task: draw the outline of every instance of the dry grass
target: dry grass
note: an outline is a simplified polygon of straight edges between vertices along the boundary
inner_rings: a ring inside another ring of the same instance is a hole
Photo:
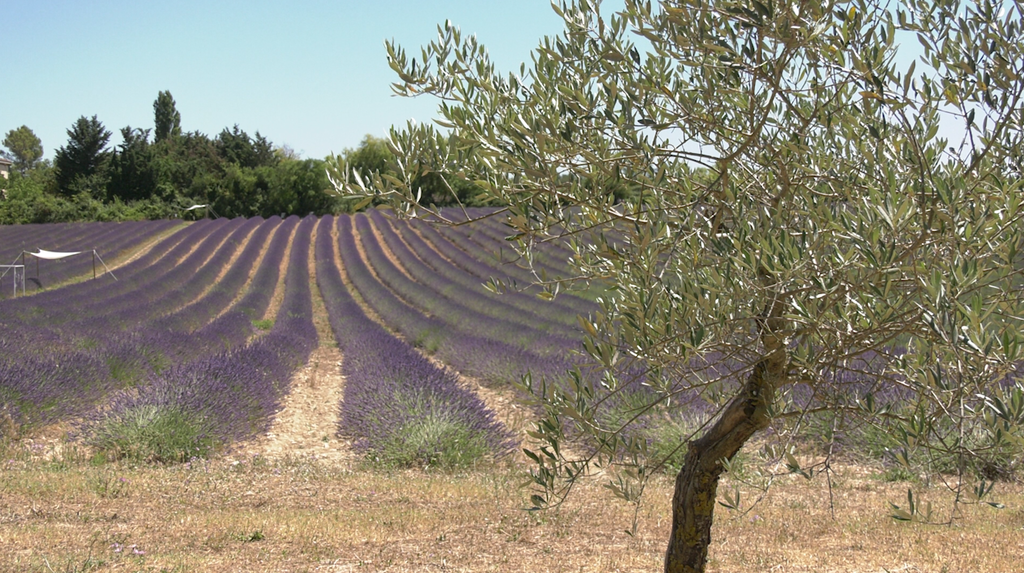
[[[457,474],[406,472],[385,473],[323,460],[286,458],[231,461],[229,457],[173,467],[94,466],[72,452],[51,456],[28,442],[6,448],[0,473],[0,571],[658,571],[668,530],[670,479],[658,479],[639,511],[636,537],[627,536],[634,510],[592,481],[574,493],[559,511],[528,512],[521,472],[503,465]],[[833,488],[837,517],[831,518],[825,482],[788,478],[779,481],[764,500],[745,515],[720,510],[711,551],[711,571],[1019,571],[1024,545],[1024,487],[1002,484],[997,488],[1006,509],[963,505],[963,516],[951,527],[894,522],[887,514],[887,501],[901,501],[907,485],[882,483],[857,467],[841,470]],[[941,508],[949,507],[941,489],[932,487],[918,493]]]

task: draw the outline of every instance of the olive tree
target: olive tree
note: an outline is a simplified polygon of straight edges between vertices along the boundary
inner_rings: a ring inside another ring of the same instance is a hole
[[[552,6],[564,20],[564,33],[543,39],[529,64],[510,74],[496,71],[482,45],[448,22],[438,27],[438,37],[415,58],[393,43],[386,44],[398,95],[439,97],[438,130],[415,124],[389,137],[399,166],[397,175],[336,179],[343,193],[387,199],[400,214],[421,214],[413,181],[424,166],[472,181],[497,205],[527,263],[537,243],[568,239],[578,273],[566,278],[537,276],[549,295],[578,281],[603,281],[610,286],[599,313],[581,319],[588,353],[604,370],[582,369],[564,381],[526,381],[543,413],[532,434],[533,480],[545,490],[533,498],[537,505],[552,504],[565,486],[599,466],[613,476],[618,493],[632,499],[658,463],[651,442],[630,433],[629,425],[644,413],[694,396],[714,406],[713,416],[669,448],[685,452],[676,481],[665,571],[704,570],[719,479],[741,447],[769,425],[780,447],[766,448],[789,470],[809,475],[812,469],[786,446],[785,438],[811,417],[827,413],[835,423],[871,423],[895,437],[892,460],[907,464],[917,457],[946,460],[940,470],[963,502],[988,493],[984,460],[1008,447],[1020,452],[1024,397],[1016,368],[1021,356],[1024,209],[1021,204],[1024,40],[1020,2],[921,0],[896,5],[879,0],[829,1],[716,0],[626,1],[622,11],[604,15],[598,2],[579,0]],[[620,424],[601,416],[601,406],[625,389],[639,368],[646,399]],[[900,519],[924,519],[914,503],[893,512]],[[577,448],[564,442],[582,436]]]

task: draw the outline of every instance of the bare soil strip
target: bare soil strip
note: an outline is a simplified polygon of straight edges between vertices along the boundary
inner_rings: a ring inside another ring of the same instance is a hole
[[[336,438],[341,402],[344,390],[344,378],[341,374],[342,356],[329,324],[325,307],[316,285],[316,272],[314,256],[316,232],[322,232],[323,219],[321,219],[310,242],[309,271],[313,304],[313,318],[320,340],[318,348],[314,350],[308,363],[292,377],[289,394],[283,399],[282,408],[277,414],[267,434],[241,446],[232,454],[235,459],[249,459],[258,456],[274,459],[313,459],[335,465],[348,465],[356,459],[349,441]]]
[[[279,266],[279,272],[278,281],[265,314],[260,318],[274,320],[283,301],[285,287],[284,283],[287,272],[287,268],[294,239],[295,234],[298,228],[297,224],[291,232],[287,247],[284,252]]]
[[[393,263],[398,270],[413,282],[418,282],[408,271],[391,249],[385,240],[375,221],[371,217],[366,217],[375,239],[380,246],[386,258]]]

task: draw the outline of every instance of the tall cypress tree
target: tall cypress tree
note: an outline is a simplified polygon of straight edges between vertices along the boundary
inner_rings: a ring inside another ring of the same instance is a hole
[[[175,137],[181,134],[180,119],[180,113],[177,111],[175,101],[169,91],[160,91],[153,105],[155,120],[154,141],[159,142],[169,137]]]

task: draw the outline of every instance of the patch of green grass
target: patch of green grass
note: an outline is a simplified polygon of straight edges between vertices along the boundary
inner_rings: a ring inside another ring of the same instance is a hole
[[[367,456],[373,465],[386,468],[416,467],[441,469],[446,470],[470,467],[478,464],[487,457],[490,450],[484,436],[478,432],[474,432],[463,423],[444,414],[431,412],[416,418],[393,435],[392,439]]]
[[[413,341],[413,346],[421,348],[429,354],[435,354],[440,347],[441,343],[441,334],[434,329],[425,329],[417,334]]]
[[[112,470],[100,470],[95,473],[90,475],[89,482],[90,488],[100,497],[106,499],[116,499],[130,496],[130,487],[131,483],[129,479]]]
[[[913,482],[918,481],[918,476],[914,474],[911,470],[900,465],[895,465],[885,469],[880,473],[874,475],[883,482],[890,483]]]
[[[260,541],[264,539],[264,535],[262,530],[255,530],[250,533],[239,534],[238,538],[241,542],[246,543],[256,542]]]
[[[269,331],[273,327],[274,321],[271,319],[260,319],[256,320],[252,320],[253,326],[262,331]]]
[[[603,422],[609,427],[617,427],[629,423],[626,433],[647,443],[647,461],[649,466],[659,465],[663,470],[673,474],[680,470],[687,452],[686,443],[694,437],[694,433],[706,422],[705,415],[691,412],[684,406],[667,407],[661,404],[651,405],[652,395],[645,392],[621,392],[616,398],[607,402],[607,408],[601,415]]]
[[[104,420],[93,427],[88,438],[89,444],[95,447],[106,460],[125,459],[142,462],[174,463],[186,461],[194,457],[205,457],[209,455],[214,445],[205,422],[196,415],[170,406],[142,405],[127,410]]]

